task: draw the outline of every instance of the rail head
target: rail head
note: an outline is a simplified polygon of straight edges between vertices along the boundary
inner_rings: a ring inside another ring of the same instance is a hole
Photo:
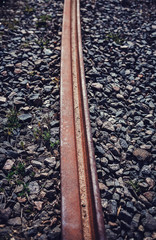
[[[61,91],[60,89],[61,109],[60,136],[61,140],[61,192],[62,200],[61,204],[62,212],[62,240],[106,240],[105,230],[98,183],[92,138],[91,133],[90,121],[87,95],[85,79],[82,48],[81,35],[80,12],[80,4],[79,0],[65,0],[64,5],[64,13],[63,22],[62,41],[61,64]]]

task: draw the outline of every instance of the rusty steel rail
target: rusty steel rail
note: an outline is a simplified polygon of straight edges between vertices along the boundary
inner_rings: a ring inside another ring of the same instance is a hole
[[[64,11],[62,37],[61,68],[61,88],[60,92],[61,104],[61,121],[60,125],[61,153],[61,199],[62,221],[62,240],[106,240],[103,216],[100,197],[93,146],[91,132],[87,95],[84,71],[81,36],[80,13],[80,0],[65,0],[64,5]]]

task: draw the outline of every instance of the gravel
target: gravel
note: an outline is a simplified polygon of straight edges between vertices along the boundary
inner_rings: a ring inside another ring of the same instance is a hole
[[[147,0],[137,1],[119,0],[101,1],[103,0],[93,1],[86,0],[81,2],[82,31],[83,47],[87,87],[88,93],[93,140],[94,142],[98,176],[107,235],[108,239],[122,240],[127,239],[131,240],[136,239],[155,239],[156,233],[155,227],[156,213],[154,209],[156,200],[156,188],[155,184],[156,178],[156,153],[155,142],[156,134],[155,129],[156,125],[155,96],[156,58],[155,43],[156,23],[155,19],[156,11],[156,5],[154,1]]]
[[[50,0],[45,1],[39,0],[19,1],[8,0],[0,2],[0,55],[1,59],[0,72],[0,239],[59,239],[61,234],[60,215],[60,173],[59,150],[59,90],[60,68],[60,54],[63,2]]]

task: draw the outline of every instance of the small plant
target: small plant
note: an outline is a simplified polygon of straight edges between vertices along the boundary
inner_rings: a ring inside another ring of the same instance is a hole
[[[50,146],[53,150],[56,146],[58,146],[60,142],[58,141],[60,140],[58,140],[54,142],[50,142]]]
[[[50,21],[51,20],[51,16],[49,15],[42,15],[41,14],[40,19],[42,22]]]
[[[7,134],[10,135],[12,135],[13,131],[18,128],[20,127],[19,121],[18,118],[18,114],[15,108],[14,108],[8,113],[7,118],[8,118],[7,121],[5,130],[7,130]]]
[[[39,39],[38,42],[36,39],[35,43],[36,41],[36,45],[37,43],[39,47],[40,46],[42,49],[46,46],[48,46],[49,42],[49,40],[47,39],[41,39],[43,38]]]
[[[34,134],[33,132],[35,140],[38,142],[49,143],[50,141],[51,135],[49,130],[47,129],[48,130],[43,130],[43,128],[40,123],[39,121],[38,126],[39,127],[34,129]]]
[[[46,27],[47,25],[47,21],[50,21],[51,20],[51,16],[49,15],[41,15],[39,18],[39,19],[36,24],[36,27],[39,28]]]
[[[19,176],[18,177],[17,182],[18,180],[17,184],[20,184],[20,178],[23,178],[25,175],[25,165],[24,164],[20,162],[17,166],[15,164],[10,171],[8,173],[7,177],[6,177],[8,180],[9,181],[14,178],[15,175]]]
[[[140,191],[140,186],[139,188],[138,183],[139,182],[130,180],[126,183],[131,186],[136,193],[139,193]]]
[[[124,41],[119,34],[111,33],[110,33],[106,35],[106,40],[109,41],[111,39],[117,44],[121,45],[123,42]]]
[[[25,148],[25,142],[22,141],[19,143],[21,148],[24,150]]]
[[[28,187],[28,185],[29,183],[24,184],[26,183],[22,183],[23,187],[23,189],[19,194],[18,192],[18,197],[23,197],[27,195],[30,191]]]
[[[51,137],[51,135],[49,131],[44,131],[42,135],[43,139],[45,142],[49,142]]]
[[[34,9],[28,5],[27,4],[24,11],[27,13],[33,13],[34,11]]]

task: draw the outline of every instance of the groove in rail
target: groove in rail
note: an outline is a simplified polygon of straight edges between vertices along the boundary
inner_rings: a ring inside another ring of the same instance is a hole
[[[64,14],[62,40],[61,65],[61,128],[60,134],[61,142],[61,190],[62,202],[61,206],[62,210],[62,240],[82,240],[99,240],[106,239],[105,234],[104,224],[99,191],[98,184],[91,132],[86,88],[85,83],[82,48],[81,37],[80,14],[80,4],[79,0],[65,0],[64,7]]]

